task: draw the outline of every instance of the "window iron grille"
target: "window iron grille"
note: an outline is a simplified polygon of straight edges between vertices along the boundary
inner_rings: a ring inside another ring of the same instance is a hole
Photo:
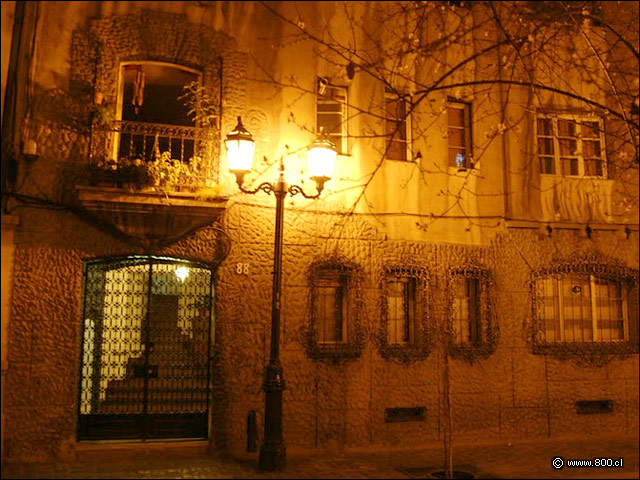
[[[554,265],[536,270],[532,273],[530,283],[532,302],[532,314],[526,332],[534,354],[550,354],[562,359],[572,359],[581,364],[596,366],[605,365],[613,358],[639,352],[638,330],[638,271],[625,266],[619,262],[596,253],[581,256],[575,256],[557,261]]]
[[[382,357],[402,363],[408,363],[425,358],[429,355],[435,339],[435,328],[432,324],[431,305],[431,275],[427,269],[418,265],[403,263],[392,263],[384,266],[380,280],[380,317],[379,344]]]

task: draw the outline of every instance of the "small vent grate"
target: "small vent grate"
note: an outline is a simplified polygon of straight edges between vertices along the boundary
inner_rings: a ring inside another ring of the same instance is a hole
[[[424,421],[426,417],[426,407],[403,407],[399,408],[387,408],[385,411],[385,422],[389,423],[396,422],[401,422]]]
[[[594,414],[611,413],[613,410],[613,400],[583,400],[575,402],[577,413],[580,414]]]

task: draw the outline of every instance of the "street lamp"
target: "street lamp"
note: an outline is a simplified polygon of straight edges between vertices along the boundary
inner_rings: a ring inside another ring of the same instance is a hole
[[[270,356],[265,372],[263,387],[265,394],[264,441],[260,451],[259,465],[261,470],[273,471],[283,469],[286,464],[286,450],[282,433],[282,392],[286,388],[279,356],[280,320],[281,304],[281,273],[282,267],[284,199],[287,194],[294,195],[299,194],[308,199],[318,198],[324,187],[324,183],[330,179],[337,154],[335,145],[320,132],[320,136],[308,147],[308,166],[311,178],[316,182],[317,194],[308,196],[300,186],[287,184],[284,178],[284,166],[283,157],[280,158],[279,175],[275,183],[263,182],[254,189],[244,189],[243,184],[244,177],[251,169],[255,144],[251,135],[242,124],[241,117],[238,117],[238,123],[234,130],[228,134],[225,141],[229,170],[235,174],[237,183],[241,191],[248,194],[254,194],[261,190],[268,194],[273,193],[276,198],[276,213],[272,299],[272,314]]]

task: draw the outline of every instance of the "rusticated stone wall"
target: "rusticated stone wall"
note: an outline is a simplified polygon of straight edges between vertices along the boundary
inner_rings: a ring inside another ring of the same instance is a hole
[[[376,340],[380,318],[379,280],[384,263],[410,259],[433,272],[432,310],[436,324],[445,320],[448,297],[445,290],[447,268],[472,261],[493,271],[496,284],[497,318],[501,334],[495,353],[472,363],[456,359],[450,360],[454,439],[476,438],[504,440],[577,434],[630,433],[638,431],[637,354],[611,360],[599,367],[532,353],[525,337],[525,326],[532,310],[528,283],[531,271],[578,252],[596,253],[638,268],[637,235],[625,240],[610,232],[594,232],[591,239],[582,238],[574,231],[555,231],[551,238],[539,239],[537,231],[515,230],[497,233],[489,245],[482,247],[390,241],[359,217],[349,218],[341,236],[332,226],[345,218],[290,209],[286,210],[283,273],[282,361],[287,388],[284,394],[284,430],[286,444],[291,448],[386,445],[407,446],[440,440],[443,430],[443,362],[441,345],[436,347],[427,358],[406,364],[383,359]],[[81,323],[83,259],[137,253],[155,253],[213,261],[215,234],[207,228],[160,252],[142,252],[123,244],[67,214],[33,210],[17,231],[14,285],[5,406],[7,422],[6,443],[7,459],[38,461],[73,458],[75,448]],[[231,253],[216,272],[216,364],[213,375],[212,441],[216,447],[242,451],[246,445],[245,430],[247,414],[253,408],[258,414],[259,433],[262,437],[263,397],[261,387],[269,346],[274,209],[234,203],[228,209],[223,221],[232,241]],[[362,267],[364,274],[364,312],[365,348],[360,358],[340,364],[308,358],[303,334],[309,321],[308,266],[315,260],[337,252]],[[385,408],[426,406],[426,419],[419,422],[385,423]],[[613,399],[613,413],[598,415],[577,415],[575,401]],[[236,263],[249,263],[249,273],[237,274]]]

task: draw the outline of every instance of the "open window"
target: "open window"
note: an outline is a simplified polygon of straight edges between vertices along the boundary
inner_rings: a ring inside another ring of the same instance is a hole
[[[393,160],[406,161],[411,159],[411,154],[410,147],[411,143],[410,132],[409,103],[406,99],[393,94],[394,93],[387,90],[385,92],[385,134],[388,145],[386,152],[386,159]]]
[[[347,139],[348,135],[347,126],[347,87],[332,85],[326,77],[322,77],[318,79],[317,100],[316,110],[317,114],[317,131],[323,130],[325,134],[337,147],[338,154],[347,154]]]
[[[151,161],[158,158],[165,152],[170,152],[170,158],[186,162],[193,158],[197,151],[196,134],[196,120],[188,113],[196,99],[188,98],[187,89],[190,85],[198,85],[201,81],[201,73],[181,66],[150,62],[137,63],[122,63],[120,70],[120,77],[117,109],[118,133],[114,147],[117,152],[117,158],[136,159]]]

